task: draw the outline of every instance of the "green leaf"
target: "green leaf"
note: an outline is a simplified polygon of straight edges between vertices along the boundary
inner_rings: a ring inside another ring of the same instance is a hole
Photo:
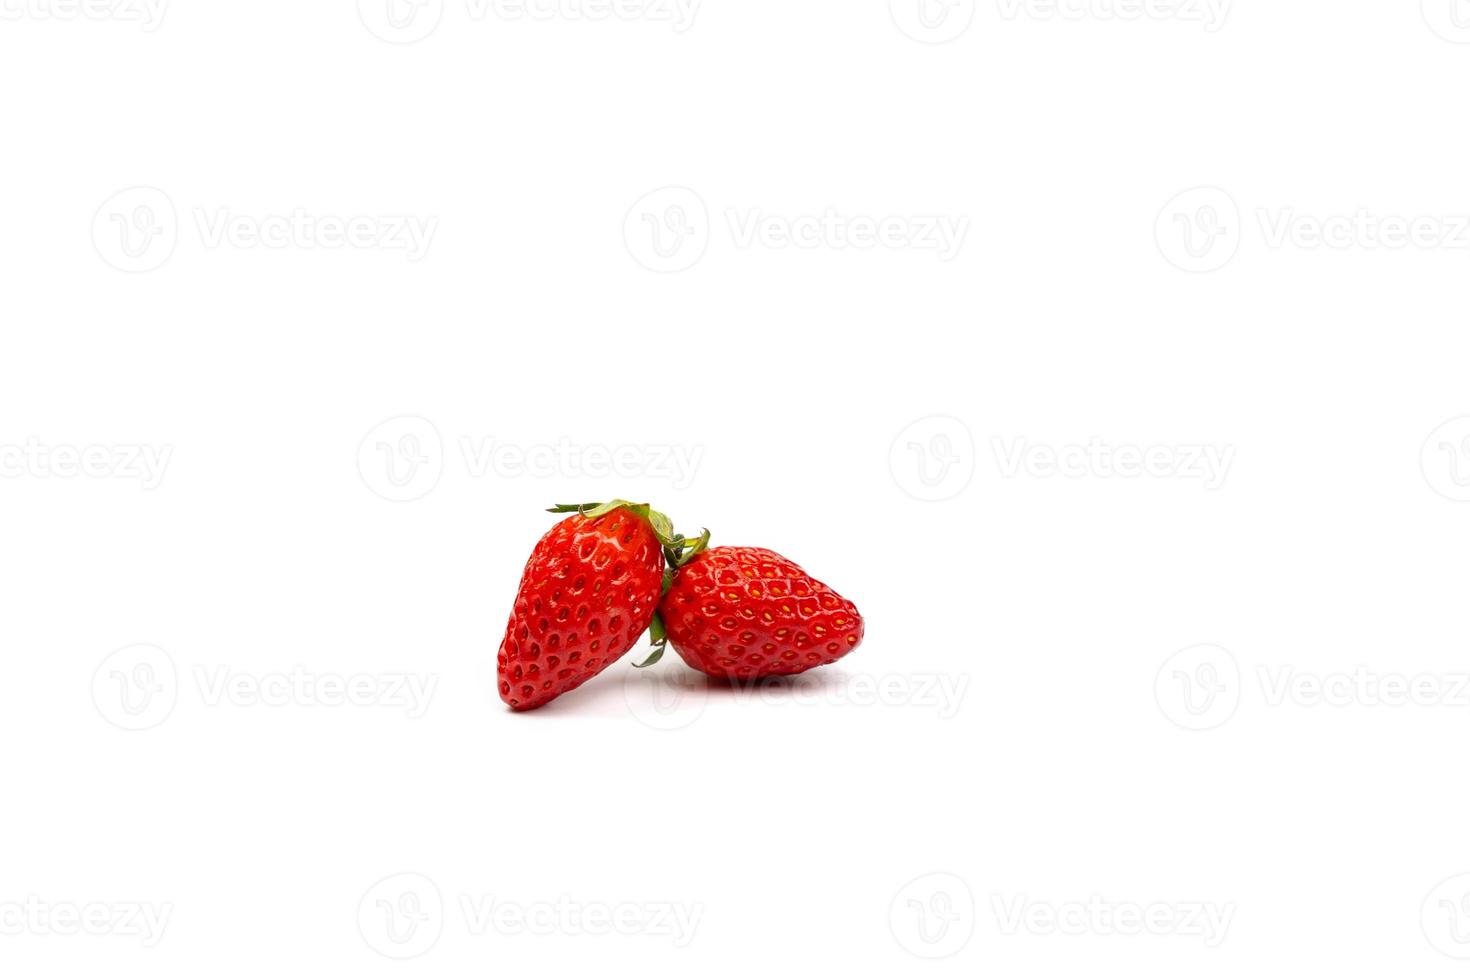
[[[649,655],[641,662],[634,664],[635,668],[640,669],[646,668],[654,665],[661,659],[666,650],[667,638],[666,628],[660,616],[655,613],[650,628],[651,646]]]
[[[665,514],[650,509],[647,515],[657,537],[661,544],[668,545],[674,541],[675,536],[672,522]]]
[[[707,548],[711,537],[710,529],[706,528],[698,539],[691,543],[686,541],[682,542],[681,551],[676,564],[681,567]]]
[[[584,513],[603,505],[600,503],[574,504],[559,504],[547,509],[549,513]]]

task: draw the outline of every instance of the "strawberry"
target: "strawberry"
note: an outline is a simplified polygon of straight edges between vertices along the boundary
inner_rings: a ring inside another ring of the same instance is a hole
[[[552,513],[576,512],[551,528],[536,545],[526,565],[497,659],[498,686],[502,699],[515,710],[534,709],[584,684],[630,650],[653,620],[663,584],[666,546],[677,547],[668,518],[643,505],[617,500],[605,504],[559,505]]]
[[[689,557],[673,552],[677,568],[661,602],[653,628],[654,652],[648,663],[661,656],[663,634],[688,665],[710,676],[741,680],[796,673],[832,663],[854,650],[864,637],[864,622],[855,605],[776,552],[759,548],[727,546],[701,550],[709,532]]]

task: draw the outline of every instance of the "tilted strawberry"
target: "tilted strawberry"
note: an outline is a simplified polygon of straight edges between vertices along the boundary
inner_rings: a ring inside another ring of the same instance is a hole
[[[864,637],[864,622],[855,605],[781,555],[767,549],[729,546],[694,551],[675,572],[662,600],[653,626],[654,654],[642,666],[657,660],[662,652],[662,633],[688,665],[708,675],[739,680],[798,673],[834,662],[856,648]]]
[[[517,711],[539,707],[591,679],[631,649],[653,620],[663,584],[666,546],[675,546],[670,521],[647,505],[618,500],[603,504],[559,505],[552,513],[574,513],[551,528],[539,541],[526,564],[497,659],[498,689],[503,700]]]

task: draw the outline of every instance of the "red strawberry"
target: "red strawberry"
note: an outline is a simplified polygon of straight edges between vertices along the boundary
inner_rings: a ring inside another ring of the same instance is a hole
[[[604,504],[553,507],[552,513],[578,512],[555,525],[536,545],[526,565],[497,659],[499,691],[503,700],[517,711],[536,708],[588,681],[630,650],[651,623],[661,592],[665,559],[662,545],[673,542],[669,519],[647,507],[619,500]]]
[[[801,672],[834,662],[854,650],[864,637],[864,621],[853,604],[782,556],[767,549],[725,546],[699,552],[678,569],[658,609],[662,627],[654,625],[655,648],[663,630],[679,655],[692,667],[711,676],[743,680]]]

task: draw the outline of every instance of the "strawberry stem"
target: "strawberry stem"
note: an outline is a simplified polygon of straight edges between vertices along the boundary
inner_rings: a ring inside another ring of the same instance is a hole
[[[653,617],[650,629],[651,646],[649,654],[643,661],[634,664],[635,669],[641,669],[652,666],[660,660],[665,652],[667,641],[667,631],[660,615],[656,613]]]

